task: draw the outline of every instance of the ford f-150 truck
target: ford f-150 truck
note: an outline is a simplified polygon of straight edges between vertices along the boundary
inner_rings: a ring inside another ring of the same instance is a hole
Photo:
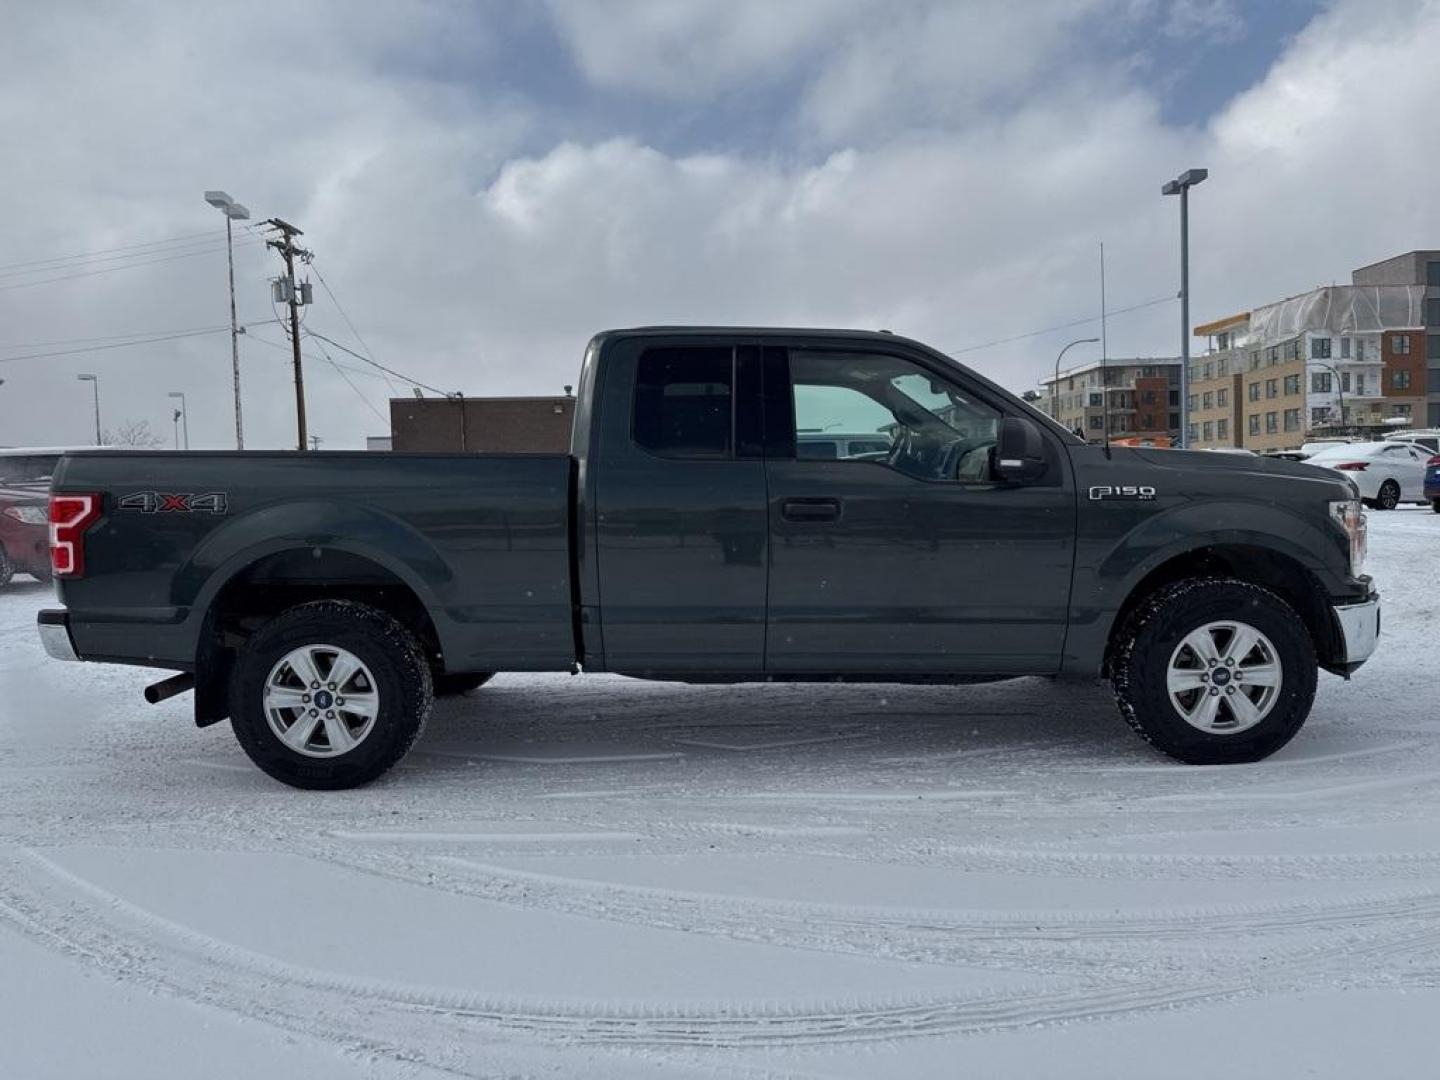
[[[1158,749],[1189,763],[1257,761],[1288,742],[1309,714],[1320,668],[1346,677],[1370,656],[1379,634],[1379,600],[1362,570],[1366,522],[1351,482],[1330,470],[1252,457],[1088,445],[993,383],[919,343],[884,332],[660,327],[600,333],[584,355],[570,454],[497,456],[326,452],[75,453],[54,474],[50,506],[52,566],[63,608],[39,613],[39,633],[52,657],[167,668],[179,673],[146,690],[151,701],[194,688],[194,717],[201,726],[228,719],[245,752],[269,775],[300,788],[343,788],[369,782],[397,762],[420,733],[434,694],[480,686],[494,671],[585,671],[694,682],[795,681],[970,682],[1029,675],[1111,679],[1124,718]],[[880,447],[824,460],[796,452],[805,433],[874,432]]]

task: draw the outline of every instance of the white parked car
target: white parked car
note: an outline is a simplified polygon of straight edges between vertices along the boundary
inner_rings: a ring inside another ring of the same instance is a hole
[[[1417,445],[1433,454],[1440,453],[1440,429],[1416,429],[1412,430],[1394,432],[1386,435],[1386,441],[1406,442]]]
[[[1423,488],[1426,465],[1432,454],[1422,446],[1404,442],[1388,441],[1349,444],[1326,447],[1307,459],[1306,464],[1327,467],[1344,473],[1356,483],[1361,497],[1369,506],[1379,509],[1394,509],[1401,502],[1426,504]]]

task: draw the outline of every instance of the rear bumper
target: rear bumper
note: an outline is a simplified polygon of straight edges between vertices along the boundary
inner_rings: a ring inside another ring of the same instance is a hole
[[[68,612],[62,609],[44,609],[37,614],[37,631],[47,655],[57,660],[76,661],[80,659],[74,647],[68,624]]]
[[[1373,594],[1364,602],[1353,604],[1332,606],[1332,613],[1339,631],[1339,638],[1344,653],[1336,666],[1348,674],[1364,663],[1374,652],[1380,632],[1380,600],[1377,594]]]

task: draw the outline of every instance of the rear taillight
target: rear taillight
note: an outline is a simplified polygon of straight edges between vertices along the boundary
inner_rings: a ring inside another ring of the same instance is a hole
[[[57,577],[81,577],[84,572],[83,532],[100,516],[101,498],[99,494],[51,494],[49,505],[49,543],[52,573]]]
[[[1333,466],[1336,470],[1363,472],[1368,468],[1368,462],[1347,462]]]
[[[1429,458],[1427,462],[1427,467],[1440,466],[1440,453]]]

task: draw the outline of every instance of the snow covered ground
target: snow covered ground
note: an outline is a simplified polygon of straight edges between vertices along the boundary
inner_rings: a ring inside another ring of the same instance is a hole
[[[49,589],[22,583],[0,594],[0,1073],[15,1078],[338,1076],[1225,1077],[1434,1075],[1440,965],[1440,515],[1411,510],[1371,514],[1371,566],[1387,603],[1381,651],[1350,684],[1323,675],[1313,717],[1292,746],[1257,766],[1188,769],[1154,755],[1121,724],[1105,690],[1029,679],[979,688],[680,687],[604,678],[503,676],[470,698],[441,703],[418,749],[385,780],[364,791],[312,795],[278,786],[248,765],[226,728],[193,729],[188,696],[150,708],[139,697],[152,672],[46,661],[32,631]]]

